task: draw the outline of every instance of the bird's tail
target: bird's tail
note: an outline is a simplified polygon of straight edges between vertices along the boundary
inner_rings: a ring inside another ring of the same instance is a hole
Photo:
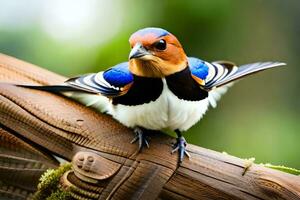
[[[80,93],[84,92],[78,88],[73,87],[68,85],[55,85],[43,86],[27,85],[17,85],[15,86],[26,88],[38,90],[45,91],[53,93],[57,93],[72,92],[82,92]],[[94,93],[86,91],[85,92],[85,93],[89,93],[94,94]]]
[[[65,85],[56,85],[44,86],[24,85],[16,85],[19,87],[27,88],[31,89],[44,91],[52,93],[60,94],[67,97],[72,99],[86,106],[91,107],[103,113],[108,111],[109,103],[109,99],[106,97],[98,94],[92,93],[94,92],[83,91],[77,88],[71,86]]]

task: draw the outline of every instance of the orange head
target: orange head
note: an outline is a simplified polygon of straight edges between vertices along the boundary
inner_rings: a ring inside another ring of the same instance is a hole
[[[146,28],[138,31],[131,35],[129,41],[132,49],[129,56],[129,68],[132,73],[139,76],[148,77],[164,77],[169,75],[180,71],[187,67],[187,57],[181,45],[175,36],[163,29],[159,28]]]

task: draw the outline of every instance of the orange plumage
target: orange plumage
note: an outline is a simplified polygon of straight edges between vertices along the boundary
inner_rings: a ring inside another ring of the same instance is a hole
[[[141,76],[148,77],[164,77],[182,70],[187,67],[187,57],[180,43],[175,36],[169,33],[166,35],[159,35],[154,32],[143,32],[143,28],[142,30],[138,31],[131,36],[129,40],[131,47],[133,48],[138,45],[140,45],[146,50],[148,54],[137,59],[130,59],[129,66],[130,71],[134,74]],[[157,48],[156,46],[160,41],[164,41],[166,44],[166,48],[163,50]]]

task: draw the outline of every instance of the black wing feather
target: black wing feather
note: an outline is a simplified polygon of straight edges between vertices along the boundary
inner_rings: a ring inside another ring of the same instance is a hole
[[[39,90],[44,91],[55,93],[70,92],[83,92],[81,88],[77,87],[70,86],[66,85],[57,85],[43,86],[25,85],[18,85],[16,86],[26,88]],[[98,94],[94,92],[92,92],[94,91],[85,90],[84,92],[94,94]]]
[[[250,64],[243,65],[239,67],[235,66],[235,65],[222,62],[215,62],[210,64],[208,62],[207,64],[209,67],[209,74],[207,78],[206,79],[206,83],[204,87],[204,89],[208,90],[212,90],[214,88],[222,86],[239,79],[241,78],[257,72],[276,67],[283,66],[285,65],[285,63],[279,62],[261,62]]]

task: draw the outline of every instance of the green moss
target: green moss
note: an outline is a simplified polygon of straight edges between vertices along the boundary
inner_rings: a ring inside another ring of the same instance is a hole
[[[70,193],[66,191],[64,191],[60,189],[56,190],[58,191],[53,192],[50,196],[45,199],[48,200],[67,200],[71,199]]]
[[[67,171],[71,169],[71,163],[67,163],[62,165],[59,168],[55,169],[49,169],[41,176],[37,191],[33,196],[33,200],[46,200],[44,199],[51,200],[57,199],[60,200],[65,200],[70,199],[70,197],[67,193],[69,192],[64,191],[59,188],[59,181],[61,176]]]
[[[268,164],[263,164],[263,166],[274,169],[282,171],[288,173],[296,175],[300,175],[300,170],[293,168],[288,167],[280,165],[274,165],[267,163]]]
[[[269,163],[264,164],[264,163],[259,164],[265,167],[281,171],[287,173],[300,176],[300,170],[298,169],[293,168],[284,166],[282,165],[273,165]],[[245,160],[245,173],[246,171],[251,165],[252,164],[254,163],[255,159],[256,158],[251,158],[247,159],[243,159]],[[222,153],[225,155],[229,155],[229,154],[223,151]]]

